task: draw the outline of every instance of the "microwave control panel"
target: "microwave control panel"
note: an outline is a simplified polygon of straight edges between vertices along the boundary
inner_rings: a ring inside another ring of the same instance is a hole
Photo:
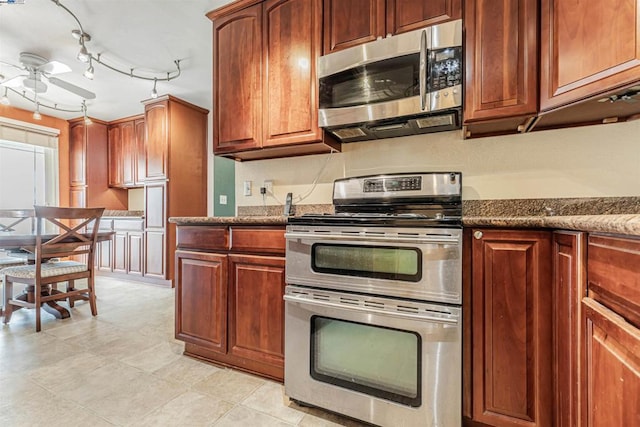
[[[430,88],[429,92],[434,92],[462,84],[462,46],[437,49],[430,51],[430,79],[429,84]]]

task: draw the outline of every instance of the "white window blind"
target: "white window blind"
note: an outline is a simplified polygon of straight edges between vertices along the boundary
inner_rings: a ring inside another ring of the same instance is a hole
[[[0,117],[0,209],[29,209],[36,205],[50,205],[55,206],[59,205],[58,166],[58,140],[59,130]]]

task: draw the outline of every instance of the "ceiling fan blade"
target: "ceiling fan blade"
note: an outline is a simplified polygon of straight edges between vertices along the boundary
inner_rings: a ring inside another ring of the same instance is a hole
[[[96,95],[94,93],[80,87],[59,79],[55,77],[51,77],[47,79],[50,83],[55,85],[61,88],[71,92],[79,96],[84,99],[95,99]]]
[[[67,65],[58,61],[50,61],[38,67],[37,66],[37,70],[49,74],[53,75],[57,74],[66,73],[72,71],[70,67]]]
[[[12,63],[0,60],[0,64],[11,67],[22,70],[25,69],[21,66],[19,66]]]
[[[20,75],[7,79],[2,82],[0,82],[0,85],[8,87],[19,87],[23,85],[23,79],[26,75]]]

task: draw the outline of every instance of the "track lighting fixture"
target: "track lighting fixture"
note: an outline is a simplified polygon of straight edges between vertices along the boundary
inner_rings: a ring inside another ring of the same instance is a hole
[[[90,58],[89,61],[89,66],[85,71],[83,74],[87,79],[93,80],[94,76],[94,68],[92,64],[92,60]]]
[[[82,104],[82,108],[84,120],[84,122],[87,126],[88,125],[92,123],[92,120],[88,117],[87,113],[87,109],[85,100],[83,100]]]
[[[0,104],[5,105],[10,105],[10,101],[7,95],[8,91],[8,89],[9,88],[5,87],[4,94],[0,100]]]
[[[151,92],[151,98],[155,99],[156,97],[157,99],[158,95],[156,88],[157,83],[157,79],[154,79],[154,83],[153,88]]]
[[[33,114],[33,119],[37,120],[41,120],[42,118],[42,117],[39,111],[39,104],[40,103],[36,102],[36,108]]]
[[[133,67],[126,70],[121,69],[105,62],[101,58],[101,54],[94,55],[89,52],[85,44],[91,41],[91,36],[85,32],[78,18],[65,6],[58,0],[50,0],[63,9],[74,18],[79,28],[72,30],[72,36],[78,40],[81,47],[76,59],[84,63],[89,63],[89,67],[85,73],[85,77],[92,78],[87,76],[87,72],[93,72],[93,67],[92,63],[95,62],[111,70],[130,77],[143,80],[154,80],[154,90],[157,81],[169,81],[179,77],[181,73],[180,64],[180,60],[174,60],[175,70],[164,73],[167,77],[150,77],[136,73]]]

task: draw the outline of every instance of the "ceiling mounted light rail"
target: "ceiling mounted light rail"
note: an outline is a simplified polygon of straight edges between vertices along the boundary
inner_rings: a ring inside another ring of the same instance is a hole
[[[142,80],[154,81],[151,98],[157,97],[157,91],[156,87],[158,81],[170,81],[179,77],[181,73],[180,60],[174,60],[175,70],[164,73],[159,73],[163,77],[153,77],[145,76],[135,72],[135,68],[132,67],[127,70],[122,70],[115,66],[107,63],[101,58],[101,54],[94,55],[87,49],[86,44],[91,41],[91,35],[84,31],[82,24],[73,12],[72,12],[58,0],[50,0],[63,9],[74,18],[79,28],[72,30],[72,36],[78,40],[80,45],[80,49],[76,58],[81,62],[90,64],[84,74],[85,77],[92,79],[94,75],[93,61],[111,70],[130,77]]]

